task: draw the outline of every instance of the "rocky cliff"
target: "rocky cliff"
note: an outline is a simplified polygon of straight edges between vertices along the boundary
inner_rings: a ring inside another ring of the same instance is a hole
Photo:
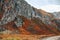
[[[44,11],[40,9],[37,9],[28,4],[25,0],[0,0],[0,32],[1,30],[4,34],[4,31],[8,30],[11,31],[7,33],[13,34],[17,33],[15,34],[34,34],[47,35],[52,34],[56,35],[60,35],[60,24],[59,26],[60,22],[60,19],[56,19],[54,15],[50,13]]]

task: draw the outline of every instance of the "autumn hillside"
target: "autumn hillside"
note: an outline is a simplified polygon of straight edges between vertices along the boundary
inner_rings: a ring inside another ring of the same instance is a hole
[[[39,17],[32,17],[31,20],[30,19],[28,19],[25,17],[24,16],[17,16],[20,17],[23,20],[22,26],[17,27],[15,24],[15,23],[14,23],[16,20],[14,20],[2,26],[4,28],[7,30],[13,31],[11,32],[12,35],[13,33],[19,33],[19,34],[40,34],[40,35],[49,35],[49,34],[55,34],[55,35],[59,35],[60,34],[58,27],[56,28],[56,26],[58,26],[58,24],[54,22],[55,20],[57,20],[57,19],[52,19],[53,17],[52,14],[50,14],[40,9],[39,11],[37,8],[36,10],[34,9],[37,12],[36,16],[37,16],[38,13],[40,15],[43,17],[39,18]],[[47,19],[47,17],[50,17]],[[46,21],[46,20],[48,20]],[[47,22],[47,21],[49,21]],[[46,16],[46,17],[45,17]],[[45,18],[44,17],[45,17]],[[53,20],[54,20],[54,21]],[[50,22],[50,23],[49,23]],[[16,32],[17,31],[17,32]]]
[[[58,16],[56,16],[52,13],[47,12],[41,9],[38,9],[33,7],[24,0],[0,0],[0,37],[5,37],[5,38],[9,36],[12,37],[10,36],[15,37],[19,36],[19,39],[21,35],[26,35],[24,36],[28,35],[31,35],[29,36],[33,35],[35,36],[36,34],[36,36],[40,37],[43,36],[43,37],[47,36],[51,36],[55,35],[53,36],[60,35],[60,19],[58,18],[56,17]],[[38,35],[39,35],[40,36],[38,36]],[[28,36],[27,36],[27,37],[28,37]]]

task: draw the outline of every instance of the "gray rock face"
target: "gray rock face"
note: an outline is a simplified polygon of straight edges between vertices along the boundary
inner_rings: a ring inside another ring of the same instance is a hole
[[[25,0],[10,0],[7,2],[6,2],[3,0],[4,1],[1,0],[1,3],[3,6],[4,13],[2,18],[0,22],[0,25],[3,25],[8,23],[9,22],[13,21],[15,18],[16,16],[17,19],[16,23],[15,21],[16,25],[20,26],[18,25],[23,24],[18,22],[22,22],[20,21],[23,20],[17,17],[19,14],[21,17],[21,15],[29,19],[33,18],[31,17],[37,17],[35,18],[39,17],[37,18],[42,18],[42,15],[34,10],[34,8],[28,4]],[[19,19],[20,19],[20,20],[19,21]]]
[[[2,10],[3,8],[4,12],[3,16],[0,22],[0,25],[3,25],[8,23],[9,22],[13,21],[15,18],[16,17],[19,15],[21,16],[21,15],[27,18],[31,18],[32,11],[33,11],[31,6],[24,0],[10,0],[7,2],[6,2],[3,0],[1,0],[1,3],[3,6]],[[17,26],[19,23],[16,23]],[[19,21],[18,18],[17,21]]]
[[[21,28],[23,24],[23,20],[19,17],[16,17],[16,19],[15,23],[17,26],[17,27],[21,26]]]
[[[60,12],[56,12],[52,13],[54,16],[56,18],[60,19]]]

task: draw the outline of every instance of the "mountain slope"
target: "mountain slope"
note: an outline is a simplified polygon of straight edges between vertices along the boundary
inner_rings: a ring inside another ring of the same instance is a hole
[[[60,35],[60,30],[59,30],[60,25],[59,25],[60,23],[58,22],[59,19],[56,19],[53,14],[51,14],[40,9],[37,9],[29,5],[26,1],[23,0],[23,1],[22,0],[10,0],[10,1],[3,1],[1,0],[1,8],[3,6],[2,10],[0,9],[1,11],[0,11],[2,14],[0,16],[1,21],[0,21],[0,26],[2,28],[2,32],[4,32],[5,30],[8,30],[12,32],[10,34],[40,34],[40,35],[50,35],[50,34],[54,34],[54,35]],[[1,11],[3,11],[3,13]],[[9,4],[7,5],[7,4]],[[4,29],[6,29],[4,30]],[[11,5],[10,5],[11,4]],[[1,30],[1,29],[0,30]]]

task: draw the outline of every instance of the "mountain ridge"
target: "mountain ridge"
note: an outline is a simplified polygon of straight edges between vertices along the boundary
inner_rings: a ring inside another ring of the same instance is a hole
[[[59,27],[60,25],[59,24],[60,22],[58,22],[58,19],[55,18],[53,14],[46,12],[44,10],[41,10],[41,9],[37,9],[29,5],[26,1],[23,0],[23,1],[22,0],[11,0],[6,2],[6,1],[1,1],[1,8],[3,4],[3,7],[2,10],[0,9],[2,11],[4,10],[4,13],[1,14],[0,17],[1,17],[1,21],[0,21],[0,27],[4,28],[2,29],[3,30],[3,29],[9,30],[9,31],[13,31],[10,34],[14,34],[14,33],[18,34],[19,33],[19,34],[37,34],[37,35],[49,35],[49,34],[60,35],[60,30],[59,30]],[[11,3],[11,2],[13,2]],[[10,4],[12,4],[10,5]],[[5,8],[7,8],[5,9]],[[8,4],[8,5],[7,5]],[[1,30],[1,29],[0,29]]]

